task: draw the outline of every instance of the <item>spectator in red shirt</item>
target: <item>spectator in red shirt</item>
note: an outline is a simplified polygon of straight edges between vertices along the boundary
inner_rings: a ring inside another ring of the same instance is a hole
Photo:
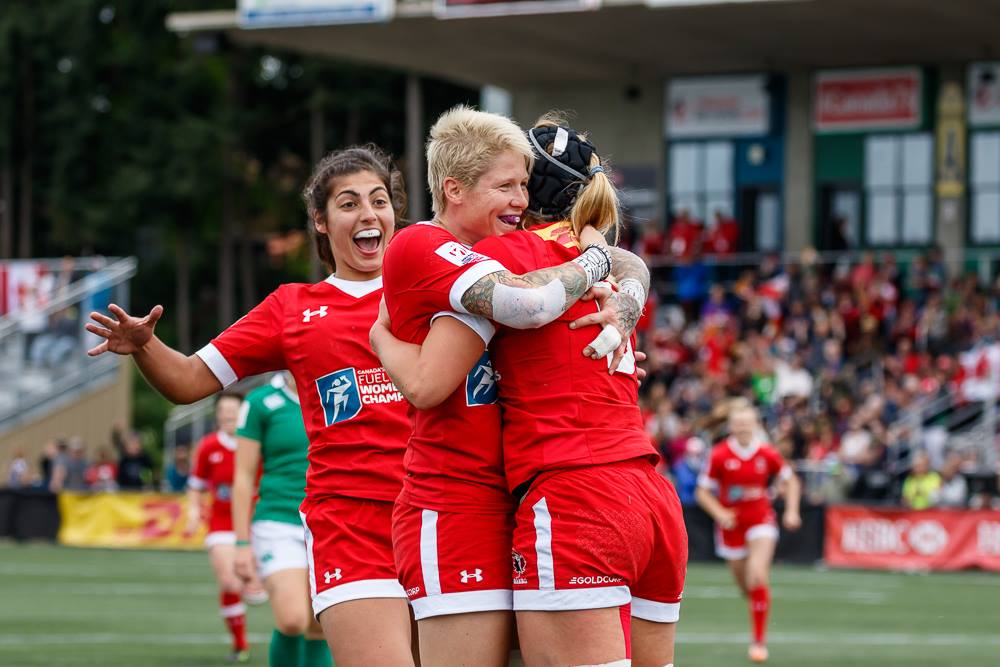
[[[691,259],[701,250],[703,230],[701,223],[692,217],[687,209],[681,209],[677,214],[669,230],[668,241],[669,254],[676,258]]]
[[[714,213],[715,223],[707,233],[706,246],[706,253],[716,255],[730,255],[735,253],[738,248],[740,230],[738,222],[732,217],[727,215],[720,209],[716,209]]]

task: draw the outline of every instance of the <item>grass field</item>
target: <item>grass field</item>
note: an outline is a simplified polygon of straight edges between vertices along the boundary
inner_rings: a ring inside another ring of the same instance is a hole
[[[33,665],[172,666],[223,665],[227,647],[206,556],[200,553],[81,550],[38,545],[24,546],[0,543],[0,666],[9,667]],[[779,565],[774,574],[770,664],[776,666],[814,666],[1000,667],[1000,576],[981,573],[924,575],[822,570]],[[715,667],[746,664],[747,623],[745,603],[738,599],[725,568],[697,564],[690,569],[679,634],[677,667]],[[266,644],[271,633],[268,608],[251,608],[248,626],[254,647],[253,665],[266,665]]]

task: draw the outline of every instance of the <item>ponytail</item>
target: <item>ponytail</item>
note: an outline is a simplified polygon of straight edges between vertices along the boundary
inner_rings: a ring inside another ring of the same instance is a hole
[[[617,244],[620,232],[620,203],[617,191],[607,174],[602,169],[593,173],[588,181],[582,184],[570,210],[568,218],[574,233],[578,236],[584,227],[589,224],[606,235],[613,230],[613,243]],[[591,157],[590,167],[600,166],[600,159],[595,152]]]

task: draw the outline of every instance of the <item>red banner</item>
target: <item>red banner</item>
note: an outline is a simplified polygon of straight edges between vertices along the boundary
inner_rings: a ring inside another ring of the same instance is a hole
[[[825,561],[830,566],[901,570],[956,570],[970,568],[1000,571],[1000,512],[996,511],[878,509],[862,507],[844,506],[827,508],[825,535]]]
[[[905,69],[822,72],[816,75],[814,97],[815,101],[814,114],[815,128],[820,131],[838,130],[893,129],[915,128],[921,123],[922,83],[921,71],[915,67]]]

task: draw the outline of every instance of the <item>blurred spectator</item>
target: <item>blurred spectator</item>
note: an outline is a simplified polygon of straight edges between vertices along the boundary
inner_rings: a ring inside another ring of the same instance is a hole
[[[139,435],[134,431],[130,431],[116,438],[116,442],[120,440],[117,479],[118,487],[122,490],[140,490],[151,487],[153,467],[152,461],[144,449]]]
[[[167,490],[173,492],[184,492],[187,488],[188,479],[191,470],[190,453],[190,445],[186,443],[182,443],[175,446],[174,450],[173,459],[166,468],[165,475],[165,481]]]
[[[780,361],[775,364],[776,377],[775,384],[775,398],[780,401],[789,397],[803,399],[807,399],[811,396],[813,388],[813,378],[803,365],[799,355],[793,354],[788,362]]]
[[[968,503],[968,485],[960,471],[963,461],[963,456],[953,451],[947,458],[940,472],[941,483],[938,506],[949,508],[965,508]]]
[[[7,481],[8,488],[15,489],[19,489],[29,487],[33,481],[29,465],[21,449],[17,449],[13,451],[11,460],[8,468]]]
[[[32,341],[29,351],[29,359],[34,365],[51,367],[56,366],[71,356],[77,345],[80,327],[77,322],[78,314],[75,308],[71,307],[57,311],[50,316],[48,329],[38,334]]]
[[[88,484],[86,480],[86,473],[88,466],[85,455],[85,447],[83,441],[78,436],[70,439],[69,444],[63,443],[59,446],[60,451],[54,462],[49,489],[54,493],[58,493],[64,490],[73,491],[84,491],[88,489]]]
[[[673,271],[676,284],[676,292],[678,300],[683,309],[685,317],[687,322],[694,322],[708,293],[709,287],[709,269],[697,254],[687,257],[675,266]]]
[[[707,233],[705,253],[720,256],[733,254],[738,251],[739,235],[739,223],[733,218],[725,214],[723,210],[717,208],[714,213],[714,224]]]
[[[38,482],[39,486],[43,488],[48,489],[51,483],[54,463],[60,452],[60,447],[65,446],[58,440],[50,440],[43,446],[42,453],[39,459],[39,468],[40,474]]]
[[[696,505],[695,492],[697,485],[698,476],[703,465],[706,448],[705,442],[701,438],[693,437],[687,439],[683,456],[672,466],[671,470],[678,495],[682,505]]]
[[[108,447],[101,447],[98,452],[97,459],[88,469],[86,475],[87,483],[91,490],[109,492],[117,490],[117,472],[118,468],[111,451]]]
[[[903,504],[911,509],[920,510],[931,508],[937,504],[941,485],[941,477],[930,468],[930,460],[925,452],[920,451],[915,454],[910,472],[903,485],[902,496]]]
[[[702,250],[702,224],[692,217],[688,209],[681,209],[676,215],[669,229],[667,241],[667,249],[672,257],[683,259],[691,259]]]

